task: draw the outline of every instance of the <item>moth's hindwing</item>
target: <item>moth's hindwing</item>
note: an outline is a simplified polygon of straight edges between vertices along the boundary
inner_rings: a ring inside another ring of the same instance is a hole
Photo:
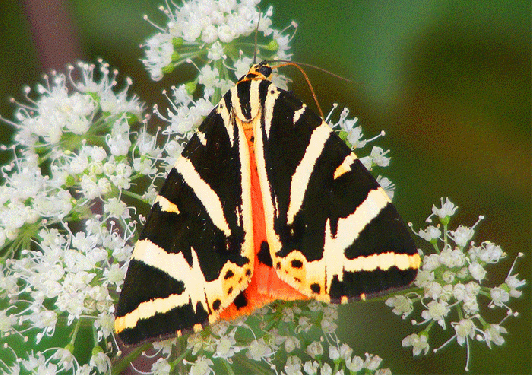
[[[268,243],[273,266],[282,280],[309,297],[337,303],[359,298],[406,286],[414,280],[420,263],[420,257],[408,229],[399,216],[385,192],[349,148],[324,121],[290,93],[276,87],[268,81],[261,85],[260,96],[264,115],[260,127],[255,129],[255,152],[263,197]]]
[[[115,314],[115,332],[126,345],[178,335],[183,331],[198,330],[203,326],[217,319],[220,312],[229,305],[249,283],[253,267],[253,246],[250,198],[249,156],[246,140],[242,130],[236,125],[223,98],[220,103],[203,122],[170,172],[155,202],[133,253]]]

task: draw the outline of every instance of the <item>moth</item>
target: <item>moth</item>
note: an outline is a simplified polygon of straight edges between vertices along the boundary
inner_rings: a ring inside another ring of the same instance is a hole
[[[253,66],[224,96],[195,132],[164,183],[134,249],[115,314],[115,332],[125,345],[162,339],[200,329],[220,319],[231,319],[277,300],[315,299],[332,303],[343,303],[407,286],[416,276],[421,260],[408,230],[385,192],[348,147],[323,120],[292,94],[275,86],[271,81],[272,67],[264,62]]]

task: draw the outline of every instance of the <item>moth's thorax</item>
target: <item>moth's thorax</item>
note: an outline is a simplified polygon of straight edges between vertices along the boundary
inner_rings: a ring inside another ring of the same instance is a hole
[[[258,120],[264,109],[264,102],[266,95],[268,89],[273,86],[272,82],[262,77],[258,76],[252,79],[242,79],[229,91],[225,98],[225,104],[229,110],[230,115],[239,122],[244,123],[254,123]]]

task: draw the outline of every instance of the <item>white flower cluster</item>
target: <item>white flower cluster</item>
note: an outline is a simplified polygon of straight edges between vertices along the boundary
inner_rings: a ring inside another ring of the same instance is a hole
[[[403,346],[411,346],[414,355],[427,354],[430,348],[429,338],[435,322],[445,331],[448,327],[448,321],[454,330],[454,334],[441,348],[455,340],[460,345],[468,345],[468,357],[470,352],[469,347],[471,341],[484,342],[489,348],[492,342],[499,346],[505,342],[502,336],[507,330],[501,325],[509,316],[518,316],[507,305],[511,297],[518,298],[522,293],[518,288],[523,287],[526,282],[517,278],[517,274],[513,275],[513,264],[505,280],[501,285],[491,287],[485,286],[488,265],[497,263],[506,255],[499,246],[487,241],[478,245],[471,241],[475,233],[475,228],[482,218],[473,227],[458,226],[456,230],[448,230],[447,227],[457,208],[447,197],[445,201],[441,198],[441,208],[433,207],[433,212],[426,221],[431,222],[434,215],[443,227],[431,225],[417,233],[422,238],[432,244],[436,253],[424,255],[422,265],[414,284],[422,290],[419,294],[414,292],[389,298],[385,303],[392,308],[394,313],[405,319],[414,311],[414,306],[418,301],[423,307],[421,314],[422,321],[412,321],[413,325],[426,326],[421,332],[409,335],[403,341]],[[506,313],[499,323],[490,324],[487,317],[483,317],[481,308],[482,298],[488,296],[486,303],[491,308],[504,308]],[[459,320],[452,322],[450,317],[454,309]]]
[[[13,163],[2,168],[4,182],[0,187],[0,258],[2,266],[0,273],[0,299],[4,302],[0,311],[0,333],[3,338],[13,337],[28,343],[27,353],[12,353],[17,359],[12,366],[0,361],[2,371],[17,373],[20,369],[35,373],[71,372],[90,374],[95,369],[106,373],[110,368],[110,359],[101,347],[113,342],[113,312],[116,295],[122,284],[132,250],[132,238],[136,233],[136,222],[132,217],[134,210],[121,200],[122,195],[136,196],[127,191],[138,178],[157,175],[154,162],[162,152],[155,147],[155,139],[144,132],[133,133],[129,126],[142,116],[143,109],[137,98],[128,95],[130,80],[121,91],[116,90],[116,72],[110,73],[108,64],[90,65],[80,63],[76,72],[81,78],[73,80],[72,67],[68,76],[55,73],[36,89],[40,97],[18,105],[14,121],[8,122],[16,127]],[[72,354],[80,326],[90,326],[96,344],[89,364],[80,365]],[[31,348],[55,334],[57,327],[73,327],[72,336],[64,347],[49,348],[45,354],[32,352]]]
[[[111,364],[109,358],[101,351],[95,351],[91,356],[89,363],[84,365],[79,365],[77,360],[69,349],[61,348],[55,348],[53,354],[47,357],[41,352],[31,352],[26,359],[21,359],[12,366],[5,366],[3,373],[7,375],[32,374],[44,374],[48,375],[59,374],[73,373],[77,375],[89,375],[97,373],[109,373],[111,369]],[[16,355],[11,347],[6,347],[15,357]]]
[[[257,48],[258,57],[272,59],[289,59],[288,49],[291,36],[272,28],[272,10],[271,6],[265,13],[260,13],[256,6],[261,0],[189,0],[184,2],[181,6],[168,5],[160,8],[168,18],[167,24],[163,27],[153,25],[160,31],[145,42],[146,58],[142,60],[154,80],[160,80],[164,74],[170,72],[178,65],[199,58],[207,59],[211,62],[223,61],[225,67],[229,67],[229,59],[234,64],[233,71],[243,63],[241,54],[253,55],[254,50],[249,48]],[[256,31],[265,40],[255,46],[251,39],[245,43],[243,39]],[[219,75],[216,77],[227,77],[227,75]]]
[[[366,353],[364,358],[353,354],[353,350],[348,345],[340,343],[335,333],[338,314],[336,306],[313,301],[309,303],[288,302],[269,306],[261,309],[245,320],[241,318],[232,322],[220,321],[205,331],[189,336],[186,343],[187,351],[177,359],[171,359],[171,340],[155,346],[161,356],[152,366],[152,373],[168,375],[171,368],[179,368],[181,373],[198,374],[212,374],[220,372],[228,364],[241,362],[245,359],[252,361],[262,368],[268,368],[281,375],[333,375],[351,374],[358,372],[383,375],[391,374],[390,369],[380,368],[382,360],[379,356]],[[232,370],[238,372],[238,367]]]
[[[357,126],[358,117],[348,118],[349,114],[348,108],[344,108],[336,122],[330,120],[338,105],[334,103],[333,107],[326,117],[326,120],[330,125],[346,143],[346,144],[354,149],[361,149],[375,140],[385,135],[384,131],[377,135],[369,139],[364,139],[364,135],[361,126]],[[374,146],[369,155],[362,157],[359,159],[366,169],[371,171],[376,167],[388,167],[391,158],[387,156],[389,150],[385,150],[378,146]],[[391,180],[386,177],[379,175],[376,180],[386,192],[390,199],[393,199],[395,187]]]

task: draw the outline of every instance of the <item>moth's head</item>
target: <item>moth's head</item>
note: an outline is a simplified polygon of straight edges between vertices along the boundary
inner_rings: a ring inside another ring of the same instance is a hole
[[[252,65],[250,69],[246,76],[245,76],[239,81],[246,80],[261,79],[270,80],[271,78],[272,73],[272,69],[270,65],[266,62],[262,62],[257,64]]]

